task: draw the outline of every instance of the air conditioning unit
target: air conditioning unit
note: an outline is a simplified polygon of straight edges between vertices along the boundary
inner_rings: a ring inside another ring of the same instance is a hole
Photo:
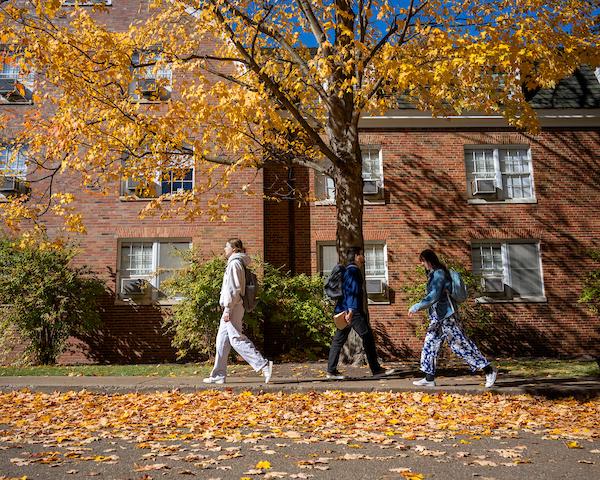
[[[155,78],[141,78],[137,80],[137,88],[142,96],[146,96],[155,95],[158,93],[158,87],[157,82]]]
[[[379,191],[378,181],[376,180],[363,180],[363,194],[366,195],[374,195],[378,193]]]
[[[27,193],[27,187],[25,183],[21,178],[14,176],[0,176],[0,192],[5,193]]]
[[[138,296],[145,295],[148,289],[147,286],[147,282],[145,279],[137,278],[128,278],[126,279],[121,279],[121,294],[125,296]]]
[[[504,283],[502,277],[482,277],[481,280],[482,289],[487,293],[500,293],[504,292]]]
[[[380,279],[367,279],[366,282],[367,294],[375,294],[373,295],[383,294],[385,285],[384,280]]]
[[[15,78],[0,78],[0,95],[10,102],[16,102],[26,100],[26,93],[25,86]]]
[[[15,91],[16,90],[16,86],[18,82],[16,78],[0,78],[0,94],[5,95],[9,94]]]
[[[472,183],[472,195],[485,194],[495,194],[496,190],[495,179],[491,178],[475,178]]]
[[[139,179],[132,178],[128,178],[125,182],[125,190],[129,192],[134,192],[139,188],[140,184],[140,183]]]

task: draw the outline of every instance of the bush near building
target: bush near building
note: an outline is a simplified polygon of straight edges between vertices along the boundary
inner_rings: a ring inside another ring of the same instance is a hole
[[[105,286],[86,266],[74,266],[73,261],[78,251],[73,247],[50,243],[46,238],[21,237],[16,239],[0,238],[0,302],[3,306],[0,322],[0,336],[16,335],[28,344],[25,353],[30,362],[47,365],[56,363],[57,357],[65,350],[68,337],[92,331],[101,323],[98,301],[105,290]]]

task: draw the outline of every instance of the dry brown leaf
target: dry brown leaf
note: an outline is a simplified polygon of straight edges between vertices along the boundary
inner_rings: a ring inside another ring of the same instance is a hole
[[[152,464],[141,466],[135,466],[137,467],[133,470],[137,472],[149,471],[165,469],[170,469],[170,467],[166,464],[162,464],[158,463],[160,464]]]

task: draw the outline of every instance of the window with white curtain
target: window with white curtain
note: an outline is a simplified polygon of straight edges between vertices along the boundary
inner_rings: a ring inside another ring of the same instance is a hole
[[[362,161],[363,195],[367,201],[374,201],[383,200],[383,165],[382,150],[378,147],[361,146]],[[332,178],[324,174],[315,173],[315,194],[318,201],[329,203],[335,201],[335,184]]]
[[[535,201],[531,152],[529,148],[524,146],[504,147],[482,146],[484,147],[466,147],[465,152],[465,161],[467,176],[467,188],[470,201],[475,202],[497,201],[512,202],[531,202]]]
[[[365,276],[368,298],[372,301],[385,301],[388,297],[388,291],[387,284],[388,280],[387,263],[387,248],[385,243],[375,242],[365,242]],[[320,273],[324,276],[328,276],[331,272],[333,268],[338,262],[338,257],[335,244],[321,244],[319,247],[319,265]]]
[[[120,248],[119,281],[119,294],[126,296],[132,280],[138,280],[146,282],[153,299],[163,299],[168,297],[161,289],[161,285],[177,271],[186,266],[186,262],[181,253],[191,249],[191,242],[187,240],[127,240],[121,241]]]
[[[505,242],[476,242],[472,244],[473,273],[481,277],[483,291],[486,296],[503,300],[545,300],[541,260],[539,243],[532,241],[520,241],[516,240]]]

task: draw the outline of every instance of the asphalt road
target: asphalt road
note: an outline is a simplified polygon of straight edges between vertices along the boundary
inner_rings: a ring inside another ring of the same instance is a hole
[[[547,439],[524,432],[515,437],[458,437],[437,442],[424,439],[407,440],[392,436],[383,443],[325,441],[308,438],[252,438],[240,441],[190,439],[185,441],[130,443],[123,440],[98,438],[84,445],[65,442],[48,444],[37,443],[35,439],[20,439],[20,444],[0,440],[0,478],[55,479],[82,478],[123,479],[235,479],[246,478],[383,479],[411,479],[403,470],[423,474],[412,478],[462,479],[600,479],[600,441],[577,441],[578,448],[568,448],[566,440]],[[258,463],[268,461],[270,469],[256,469]]]

